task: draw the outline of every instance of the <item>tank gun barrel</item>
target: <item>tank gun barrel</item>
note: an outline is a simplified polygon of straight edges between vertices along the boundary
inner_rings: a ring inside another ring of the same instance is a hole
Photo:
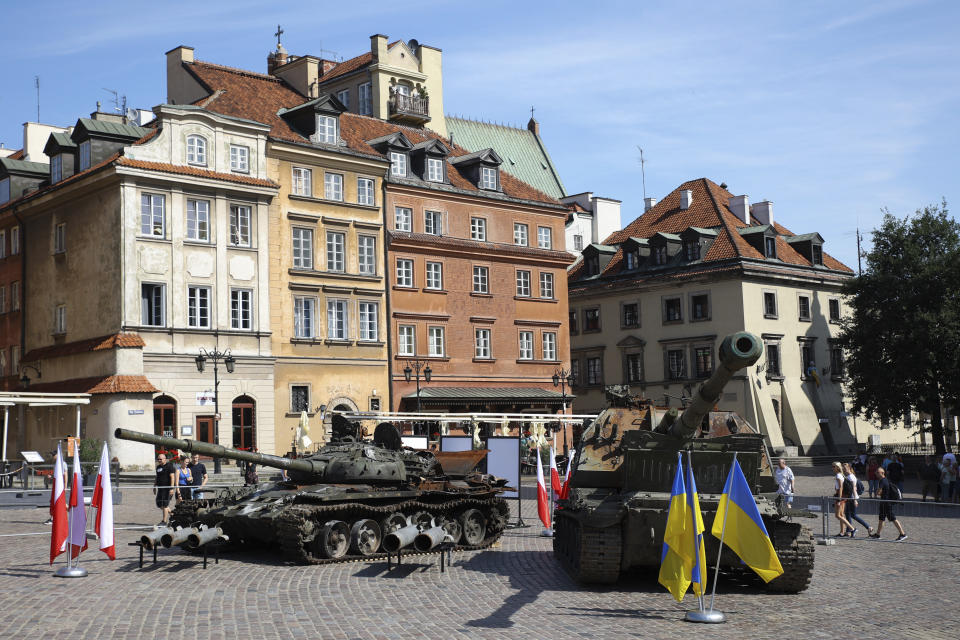
[[[180,439],[137,432],[121,428],[117,428],[114,433],[115,438],[162,446],[171,449],[179,449],[183,451],[219,458],[231,459],[250,462],[267,467],[277,468],[308,473],[322,473],[326,465],[323,461],[318,461],[307,459],[294,459],[254,452],[242,451],[204,442],[188,439]]]
[[[719,348],[719,365],[713,374],[698,388],[691,403],[675,421],[668,425],[660,424],[655,431],[662,433],[667,433],[675,438],[689,439],[695,434],[703,419],[718,401],[725,386],[739,370],[752,365],[759,359],[763,351],[762,342],[750,332],[738,332],[725,337]]]

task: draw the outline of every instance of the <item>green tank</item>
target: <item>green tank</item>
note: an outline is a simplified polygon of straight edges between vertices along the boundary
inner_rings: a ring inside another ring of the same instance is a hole
[[[409,545],[411,551],[426,551],[444,541],[452,541],[459,549],[479,549],[488,547],[500,538],[509,518],[507,502],[500,496],[507,489],[506,480],[474,471],[487,451],[440,453],[404,448],[395,425],[385,422],[376,428],[373,441],[364,441],[359,426],[335,415],[332,442],[308,457],[294,458],[230,449],[218,445],[117,429],[115,437],[207,456],[237,460],[286,471],[287,480],[221,490],[211,499],[179,501],[170,518],[175,527],[219,527],[233,546],[265,545],[279,548],[288,560],[304,565],[381,557]]]
[[[763,520],[785,573],[765,585],[769,591],[800,592],[808,587],[813,568],[814,550],[811,530],[787,516],[804,514],[789,510],[777,497],[770,459],[762,436],[734,412],[712,411],[725,386],[739,370],[755,363],[762,353],[762,343],[750,333],[742,332],[727,336],[720,345],[718,369],[700,387],[685,411],[656,411],[651,404],[624,392],[608,394],[610,405],[585,430],[573,461],[569,498],[558,502],[553,542],[555,556],[574,579],[582,583],[613,583],[627,570],[640,569],[658,571],[678,451],[690,451],[704,523],[710,529],[734,453],[753,491]],[[735,571],[744,570],[739,558],[725,546],[720,567]],[[719,541],[708,532],[704,537],[709,566],[714,567]]]

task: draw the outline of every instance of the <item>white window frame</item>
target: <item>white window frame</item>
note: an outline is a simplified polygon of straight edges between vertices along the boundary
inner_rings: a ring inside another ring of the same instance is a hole
[[[337,100],[346,108],[349,110],[350,94],[349,87],[341,90],[336,93]]]
[[[192,199],[187,199],[186,239],[194,241],[205,242],[210,242],[210,202],[206,200]],[[201,233],[201,225],[205,227],[204,233]]]
[[[56,254],[65,253],[66,249],[66,222],[60,222],[55,225],[54,232],[54,253]]]
[[[471,239],[475,241],[485,242],[487,237],[486,230],[486,219],[479,217],[471,217]]]
[[[534,333],[531,331],[520,331],[518,337],[518,359],[523,360],[533,360],[534,348]]]
[[[165,195],[145,192],[141,194],[140,229],[141,237],[165,238]]]
[[[143,282],[141,285],[141,323],[144,326],[161,327],[166,327],[166,285],[162,283]],[[153,304],[157,300],[149,300],[144,297],[144,287],[155,287],[151,292],[159,292],[158,310],[159,318],[159,323],[151,322],[153,316],[149,312],[153,310]]]
[[[358,235],[358,272],[362,275],[376,275],[377,271],[376,264],[376,246],[377,240],[376,236],[368,235]]]
[[[445,331],[443,326],[428,326],[428,355],[432,357],[445,357]]]
[[[539,297],[542,299],[555,299],[554,278],[554,274],[549,272],[540,272],[539,277]]]
[[[528,246],[528,225],[524,223],[518,223],[514,222],[514,244],[520,246]]]
[[[314,339],[317,333],[316,320],[316,310],[317,298],[309,296],[294,296],[294,337],[300,339]]]
[[[492,359],[491,344],[491,330],[488,328],[475,328],[475,359]]]
[[[372,178],[358,177],[357,182],[357,203],[362,205],[375,206],[375,196],[374,192],[375,186],[375,182]]]
[[[542,335],[542,360],[547,361],[557,361],[557,333],[545,331]]]
[[[432,290],[443,290],[443,262],[426,262],[426,270],[425,289]]]
[[[358,113],[361,115],[372,115],[372,86],[370,82],[366,82],[358,85]]]
[[[530,297],[531,293],[531,272],[528,270],[516,270],[516,297]]]
[[[84,140],[79,144],[78,155],[78,159],[79,171],[83,171],[91,167],[91,140]]]
[[[319,143],[329,144],[334,145],[338,144],[338,119],[333,116],[318,114],[316,116],[316,131],[314,136],[314,140]]]
[[[20,227],[18,226],[11,227],[10,242],[10,255],[18,255],[20,252]]]
[[[249,205],[235,204],[230,204],[230,242],[233,246],[244,247],[250,247],[252,240],[252,209]]]
[[[379,303],[375,301],[360,300],[358,306],[359,341],[368,342],[375,342],[379,341]]]
[[[390,171],[391,176],[400,177],[405,177],[407,174],[407,158],[406,154],[399,152],[391,151],[389,155],[391,164]]]
[[[412,232],[412,219],[413,215],[412,208],[399,206],[395,206],[395,230],[405,232]]]
[[[59,335],[66,334],[67,330],[67,309],[65,304],[60,304],[55,307],[54,328],[54,334]]]
[[[472,292],[479,294],[489,294],[489,267],[477,265],[473,267],[473,283]]]
[[[20,281],[13,281],[11,284],[11,311],[20,311]]]
[[[211,294],[211,289],[209,286],[197,285],[189,285],[187,293],[187,323],[189,327],[194,328],[207,329],[211,328],[212,315]],[[206,313],[206,319],[203,323],[204,309]]]
[[[327,271],[342,273],[346,271],[346,236],[344,232],[334,231],[326,231],[326,265]]]
[[[292,242],[293,268],[300,269],[313,269],[313,259],[314,255],[313,244],[313,239],[314,229],[303,227],[292,227]]]
[[[293,166],[291,170],[292,174],[291,192],[295,195],[312,197],[312,169],[304,167]]]
[[[333,201],[343,201],[343,175],[338,173],[325,172],[324,177],[324,187],[325,199]]]
[[[252,289],[246,288],[231,288],[230,294],[231,310],[230,327],[235,330],[253,330],[253,324]]]
[[[398,325],[398,355],[403,356],[414,356],[416,352],[416,329],[415,325]]]
[[[332,340],[344,341],[349,339],[349,319],[348,300],[340,298],[327,298],[327,339]]]
[[[442,158],[437,158],[429,157],[426,159],[427,167],[427,173],[426,180],[433,182],[444,182],[444,169],[443,164],[444,162]]]
[[[400,287],[411,288],[414,286],[413,271],[413,260],[408,258],[398,258],[396,261],[396,270],[397,286]]]
[[[552,230],[550,227],[538,226],[538,247],[542,249],[552,249]]]
[[[230,159],[231,171],[241,173],[249,173],[249,147],[241,145],[230,144]]]
[[[497,172],[496,168],[482,166],[480,174],[480,188],[490,190],[497,190],[498,186]]]
[[[186,141],[186,158],[188,164],[199,166],[207,166],[207,141],[204,136],[197,134],[192,134],[187,136]]]
[[[573,243],[574,247],[573,247],[575,251],[583,251],[583,236],[580,234],[575,234],[573,237]]]
[[[424,210],[424,233],[431,235],[443,235],[443,215],[441,211],[429,210]]]

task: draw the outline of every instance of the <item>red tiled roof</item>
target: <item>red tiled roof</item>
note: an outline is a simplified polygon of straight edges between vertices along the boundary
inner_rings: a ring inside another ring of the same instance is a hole
[[[134,159],[126,157],[121,157],[116,161],[119,165],[181,175],[188,175],[244,184],[268,187],[280,187],[274,181],[235,174],[229,174],[188,166],[183,166],[166,163],[153,162]]]
[[[64,344],[38,348],[30,351],[22,358],[21,362],[29,362],[56,357],[60,357],[95,351],[105,350],[117,348],[143,348],[145,344],[141,336],[135,333],[118,333]]]
[[[372,61],[372,52],[367,52],[338,64],[329,71],[321,76],[320,81],[321,84],[327,81],[346,74],[356,70],[371,63]]]
[[[21,149],[16,151],[9,156],[7,156],[11,159],[16,160],[22,160],[24,155],[23,149]]]
[[[105,394],[131,393],[150,394],[160,391],[144,375],[111,375],[82,378],[78,378],[46,383],[31,384],[29,388],[31,392]]]

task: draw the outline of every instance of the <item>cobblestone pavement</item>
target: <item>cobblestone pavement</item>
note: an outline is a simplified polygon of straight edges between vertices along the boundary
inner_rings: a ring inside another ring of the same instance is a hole
[[[437,556],[405,559],[401,569],[388,572],[384,561],[313,567],[284,565],[276,555],[263,552],[226,555],[204,572],[195,557],[176,550],[160,550],[160,562],[138,569],[136,548],[126,545],[141,534],[131,528],[159,520],[149,489],[125,488],[117,513],[117,561],[110,562],[94,548],[81,555],[90,577],[71,580],[55,579],[48,563],[49,527],[43,526],[46,510],[0,510],[0,628],[5,638],[259,638],[681,638],[697,633],[719,638],[828,637],[956,638],[956,613],[953,595],[960,586],[960,549],[933,545],[948,540],[957,544],[957,518],[903,518],[912,544],[893,544],[891,528],[885,541],[854,539],[816,548],[816,568],[810,589],[799,595],[769,595],[752,583],[736,583],[721,576],[717,606],[729,616],[729,623],[704,629],[683,621],[683,614],[696,605],[690,595],[679,605],[656,582],[656,575],[632,576],[614,588],[583,588],[570,581],[553,558],[550,540],[540,536],[534,500],[523,500],[523,516],[529,527],[507,530],[498,549],[454,553],[454,566],[441,575]],[[816,493],[818,473],[798,481],[801,492]],[[818,532],[819,520],[809,521]]]

